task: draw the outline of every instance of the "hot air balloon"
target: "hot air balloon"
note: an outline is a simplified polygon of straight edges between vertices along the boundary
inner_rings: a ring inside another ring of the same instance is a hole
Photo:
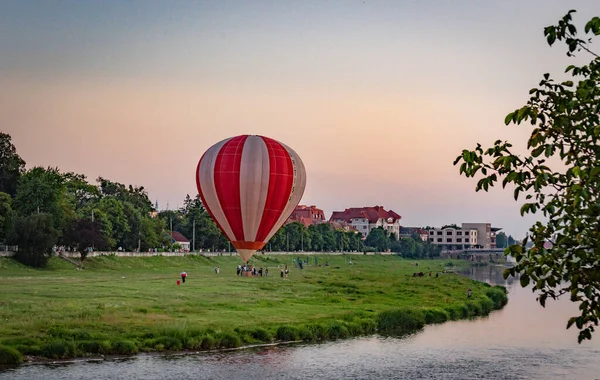
[[[242,135],[223,140],[212,146],[204,153],[197,166],[196,175],[197,188],[204,206],[218,226],[231,242],[244,262],[247,262],[256,251],[262,249],[269,240],[287,220],[301,199],[305,188],[306,180],[305,168],[298,154],[287,146],[268,137],[253,135]]]

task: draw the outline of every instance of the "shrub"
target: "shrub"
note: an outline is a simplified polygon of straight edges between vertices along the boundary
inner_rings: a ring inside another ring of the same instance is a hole
[[[299,339],[298,332],[296,328],[292,326],[281,326],[277,329],[276,333],[276,337],[278,340],[285,341],[295,341]]]
[[[300,340],[305,341],[315,341],[316,337],[312,330],[307,326],[303,326],[298,329],[298,335]]]
[[[21,354],[26,355],[40,356],[41,354],[41,349],[39,345],[35,344],[36,345],[17,345],[16,348]]]
[[[23,363],[23,357],[21,353],[15,349],[11,347],[5,346],[0,346],[0,365],[17,365]]]
[[[327,331],[326,329],[323,325],[316,323],[315,324],[307,325],[307,329],[309,329],[316,340],[320,340],[327,339]]]
[[[123,355],[127,355],[134,354],[138,352],[138,349],[135,343],[131,341],[127,340],[120,340],[113,343],[111,348],[111,352],[115,354]]]
[[[425,322],[428,324],[444,323],[450,319],[449,313],[447,311],[439,309],[429,309],[424,311]]]
[[[217,345],[217,341],[214,337],[210,335],[207,335],[202,338],[201,345],[201,349],[206,350],[210,350],[214,349]]]
[[[219,346],[223,348],[236,348],[241,346],[242,342],[239,336],[233,333],[223,333],[219,336],[220,340]]]
[[[479,301],[481,308],[482,315],[488,315],[494,308],[494,304],[492,300],[486,296],[483,296]]]
[[[482,310],[480,304],[476,302],[469,301],[465,303],[465,305],[468,311],[468,317],[473,317],[478,316],[482,314]]]
[[[255,339],[262,342],[267,342],[267,343],[272,341],[272,335],[266,330],[262,328],[257,328],[250,331],[250,336]]]
[[[159,344],[163,345],[164,349],[177,351],[175,350],[180,350],[183,346],[182,342],[178,339],[174,337],[170,336],[163,336],[156,339],[155,340],[155,349],[157,344]]]
[[[424,327],[425,323],[425,318],[423,314],[420,310],[406,309],[397,309],[395,310],[390,310],[379,313],[378,318],[378,329],[383,332],[398,334],[405,334],[414,332]]]
[[[328,335],[329,339],[335,340],[338,339],[342,338],[346,338],[350,336],[350,334],[347,327],[340,322],[338,321],[333,321],[329,323],[328,322],[327,327]]]
[[[358,320],[358,324],[359,322],[362,330],[364,334],[372,334],[376,332],[377,330],[377,322],[374,320],[370,318],[366,318]]]
[[[54,359],[59,359],[68,357],[76,354],[75,346],[73,342],[69,341],[60,340],[56,340],[43,345],[40,350],[42,356]]]
[[[200,349],[201,347],[202,342],[202,338],[200,337],[192,337],[188,339],[185,346],[186,349],[195,350]]]
[[[91,340],[93,341],[82,341],[78,343],[78,349],[83,353],[102,354],[109,353],[111,347],[108,341]]]
[[[363,334],[363,331],[362,326],[359,322],[349,321],[344,323],[346,328],[347,328],[349,335],[350,336],[358,336]]]
[[[507,303],[508,299],[505,288],[501,286],[494,286],[494,287],[487,289],[485,294],[493,303],[493,309],[499,309],[503,307]]]

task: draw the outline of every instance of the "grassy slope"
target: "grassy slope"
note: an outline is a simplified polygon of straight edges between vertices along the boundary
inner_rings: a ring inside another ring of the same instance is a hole
[[[240,258],[232,257],[209,258],[188,256],[184,257],[119,258],[107,257],[87,259],[84,270],[75,270],[72,264],[53,258],[48,269],[40,270],[26,268],[9,259],[0,259],[0,344],[17,348],[23,353],[59,357],[80,355],[94,349],[72,348],[57,354],[43,345],[56,340],[77,342],[83,340],[103,340],[109,345],[120,339],[130,340],[140,349],[164,348],[146,339],[167,334],[168,329],[193,330],[202,335],[211,330],[224,332],[239,328],[263,327],[277,337],[277,326],[317,323],[334,319],[349,320],[355,317],[376,319],[377,314],[386,310],[398,308],[422,309],[433,308],[445,309],[464,308],[467,287],[473,290],[473,301],[484,300],[488,287],[454,274],[441,274],[437,279],[434,274],[443,270],[443,261],[421,261],[418,268],[410,261],[391,256],[352,256],[354,266],[347,265],[343,256],[319,256],[319,264],[329,261],[330,267],[309,265],[302,270],[293,268],[290,256],[257,257],[253,259],[255,266],[267,266],[271,269],[269,278],[241,278],[234,274]],[[278,265],[288,264],[291,271],[288,279],[280,279]],[[184,285],[176,286],[180,270],[188,271],[188,280]],[[412,277],[414,271],[431,271],[434,276]],[[212,271],[216,264],[222,269],[219,276]],[[241,343],[251,340],[242,336]],[[228,343],[234,346],[241,342]]]

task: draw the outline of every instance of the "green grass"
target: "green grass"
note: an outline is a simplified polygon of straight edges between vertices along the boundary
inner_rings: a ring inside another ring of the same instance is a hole
[[[441,273],[448,260],[420,261],[416,267],[413,260],[404,260],[394,256],[352,256],[353,266],[347,265],[344,256],[319,256],[322,266],[306,265],[303,270],[294,269],[291,256],[258,256],[252,259],[252,264],[269,268],[269,278],[243,278],[234,275],[239,258],[225,257],[208,258],[195,256],[179,257],[120,258],[112,256],[87,259],[84,270],[76,270],[73,264],[53,258],[46,269],[38,270],[25,267],[8,258],[0,258],[0,346],[17,350],[20,354],[56,358],[102,354],[130,354],[142,351],[230,348],[279,340],[298,340],[313,341],[344,338],[377,332],[406,333],[419,329],[426,323],[434,323],[486,314],[506,304],[506,294],[502,288],[488,286],[452,273]],[[280,279],[279,268],[286,264],[290,267],[289,279]],[[188,272],[186,284],[176,285],[181,270]],[[425,277],[412,277],[413,272],[425,272]],[[473,296],[467,300],[467,288],[472,288]],[[218,276],[212,269],[217,265],[222,269]]]

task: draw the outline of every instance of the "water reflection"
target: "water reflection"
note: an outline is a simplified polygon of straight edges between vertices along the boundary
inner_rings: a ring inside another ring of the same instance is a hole
[[[125,361],[112,361],[96,363],[78,363],[65,366],[26,366],[0,374],[0,379],[233,379],[329,379],[551,379],[600,379],[600,339],[578,345],[576,341],[577,331],[565,329],[566,320],[578,309],[566,299],[556,302],[549,302],[545,309],[535,302],[535,296],[530,289],[522,289],[514,279],[503,280],[501,267],[474,267],[468,271],[473,278],[493,284],[505,284],[509,289],[509,303],[504,309],[493,313],[488,317],[429,326],[419,333],[399,339],[376,336],[321,344],[270,347],[232,352],[207,353],[190,356],[163,357],[144,355]]]

